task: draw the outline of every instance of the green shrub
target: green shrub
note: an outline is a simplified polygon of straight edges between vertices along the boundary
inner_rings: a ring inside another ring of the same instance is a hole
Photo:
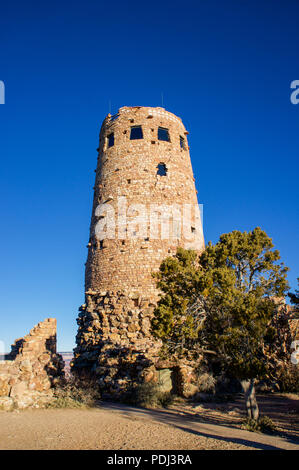
[[[126,402],[137,406],[146,407],[166,407],[170,405],[174,400],[174,396],[169,392],[165,392],[161,391],[157,385],[151,382],[143,383],[144,384],[137,385],[132,389],[130,394],[126,398]]]
[[[169,392],[160,392],[158,403],[164,408],[166,408],[172,404],[174,400],[174,395]]]
[[[276,432],[276,426],[272,420],[267,416],[262,416],[264,417],[260,417],[257,421],[251,418],[246,418],[246,419],[242,424],[241,428],[252,432],[259,432],[267,434],[272,434]]]

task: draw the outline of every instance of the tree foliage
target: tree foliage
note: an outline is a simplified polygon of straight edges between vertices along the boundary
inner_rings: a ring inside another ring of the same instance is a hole
[[[274,249],[272,241],[259,227],[250,232],[235,231],[222,235],[216,245],[209,244],[199,257],[195,251],[179,248],[175,256],[167,258],[162,262],[158,273],[153,274],[162,293],[152,320],[152,334],[161,339],[164,345],[163,352],[177,357],[186,356],[193,359],[203,354],[214,354],[226,372],[240,380],[244,391],[248,417],[257,420],[259,415],[255,394],[255,379],[267,376],[271,371],[269,356],[278,349],[281,353],[279,326],[284,325],[284,338],[288,335],[288,324],[278,304],[288,288],[286,276],[288,270],[281,261],[279,251]]]
[[[199,355],[206,351],[215,353],[227,371],[238,379],[242,380],[264,376],[267,371],[267,364],[265,360],[265,347],[267,341],[275,341],[269,333],[269,326],[277,310],[277,298],[284,296],[288,286],[286,278],[287,269],[280,261],[279,251],[273,249],[272,240],[259,227],[250,232],[235,231],[222,235],[216,245],[208,244],[204,252],[199,256],[192,250],[178,249],[175,257],[169,257],[162,262],[159,272],[155,274],[157,286],[163,292],[152,319],[152,333],[162,340],[168,353],[178,355]]]

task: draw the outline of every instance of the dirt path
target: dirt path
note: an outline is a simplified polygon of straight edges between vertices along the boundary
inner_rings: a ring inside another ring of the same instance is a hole
[[[220,420],[221,412],[210,405],[206,408],[202,406],[183,407],[175,406],[167,410],[149,410],[108,403],[103,403],[100,408],[90,409],[65,409],[31,410],[8,412],[0,412],[0,449],[108,449],[115,450],[128,449],[132,450],[137,449],[169,449],[174,450],[207,449],[299,449],[299,442],[296,435],[285,433],[284,437],[280,437],[248,432],[237,427],[237,422],[240,417],[229,413],[223,414],[224,418]]]

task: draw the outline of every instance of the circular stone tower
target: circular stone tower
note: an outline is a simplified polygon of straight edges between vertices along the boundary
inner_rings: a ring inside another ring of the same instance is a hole
[[[98,376],[100,385],[110,392],[119,392],[135,381],[143,380],[145,372],[154,367],[160,345],[150,335],[150,320],[158,295],[152,273],[158,270],[163,259],[175,254],[178,246],[203,251],[204,240],[187,139],[188,134],[180,118],[162,108],[136,107],[121,107],[116,115],[106,117],[101,127],[91,224],[85,278],[86,301],[79,309],[77,343],[74,353],[74,370],[90,370]]]

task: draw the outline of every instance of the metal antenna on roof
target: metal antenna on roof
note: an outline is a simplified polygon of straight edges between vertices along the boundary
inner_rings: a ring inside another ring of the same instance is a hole
[[[164,99],[163,92],[161,92],[161,97],[162,109],[164,106]]]
[[[109,100],[109,114],[111,114],[111,100]]]

